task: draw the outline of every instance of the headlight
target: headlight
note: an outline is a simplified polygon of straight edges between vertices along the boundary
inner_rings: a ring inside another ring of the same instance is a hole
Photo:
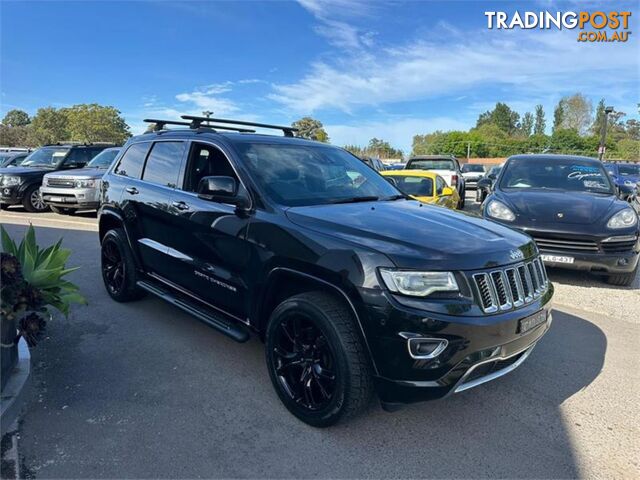
[[[515,220],[515,214],[503,203],[497,200],[492,200],[487,207],[487,213],[490,217],[511,222]]]
[[[5,186],[13,186],[18,185],[22,183],[22,181],[21,177],[11,176],[4,176],[2,180],[2,185]]]
[[[637,224],[637,215],[632,208],[625,208],[612,216],[607,223],[607,227],[611,229],[618,229],[631,227]]]
[[[86,179],[82,180],[76,180],[75,185],[79,188],[90,188],[95,186],[95,180],[89,179]]]
[[[449,291],[454,292],[459,290],[453,273],[449,272],[429,272],[405,271],[386,269],[380,269],[381,276],[387,288],[393,292],[412,296],[425,297],[437,291]]]

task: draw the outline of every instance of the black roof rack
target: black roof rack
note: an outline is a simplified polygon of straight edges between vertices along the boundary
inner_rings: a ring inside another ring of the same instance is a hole
[[[62,141],[64,142],[59,142],[47,144],[42,146],[90,146],[97,145],[116,146],[117,144],[113,142],[89,142],[67,141]]]
[[[237,125],[241,125],[255,127],[271,129],[282,130],[285,136],[289,137],[293,137],[297,129],[289,126],[282,126],[252,122],[245,121],[206,117],[187,115],[183,115],[180,117],[186,120],[191,120],[192,124],[192,128],[198,128],[204,122],[213,122]]]
[[[198,128],[202,127],[214,129],[235,131],[243,133],[255,133],[255,130],[236,127],[216,125],[207,124],[203,125],[199,124],[194,126],[194,122],[174,121],[170,120],[150,119],[145,119],[142,121],[149,123],[155,123],[154,131],[164,130],[165,125],[175,125],[188,126],[191,128]]]

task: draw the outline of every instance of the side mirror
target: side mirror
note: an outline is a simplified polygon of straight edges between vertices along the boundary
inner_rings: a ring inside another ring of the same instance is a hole
[[[448,196],[453,195],[453,189],[450,187],[444,187],[442,191],[442,196]]]
[[[225,176],[209,176],[201,178],[197,189],[198,197],[206,200],[235,205],[239,208],[243,209],[249,207],[249,202],[247,197],[238,193],[239,189],[238,182],[233,177]]]

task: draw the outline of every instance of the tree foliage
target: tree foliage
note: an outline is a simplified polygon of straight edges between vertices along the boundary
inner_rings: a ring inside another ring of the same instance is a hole
[[[532,135],[534,124],[534,117],[530,112],[526,112],[522,119],[521,130],[522,135],[528,137]]]
[[[534,135],[545,135],[546,124],[545,115],[543,107],[541,104],[538,104],[535,109],[535,120],[533,132]]]
[[[476,127],[480,127],[486,124],[491,124],[495,125],[503,131],[509,134],[514,134],[520,127],[520,117],[518,113],[514,111],[505,103],[498,102],[493,110],[487,111],[479,116]]]
[[[376,138],[372,138],[366,147],[356,146],[358,145],[347,145],[343,147],[355,155],[361,157],[374,157],[384,159],[399,159],[403,157],[403,153],[402,150],[394,148],[386,141]]]
[[[69,140],[68,127],[68,120],[64,109],[57,109],[53,107],[39,108],[31,123],[30,145],[42,145]]]
[[[571,129],[576,131],[581,135],[586,134],[591,126],[591,121],[593,108],[590,100],[582,94],[576,93],[574,95],[562,98],[559,104],[562,108],[562,120],[560,127],[564,129]]]
[[[13,109],[8,111],[2,121],[2,125],[9,127],[22,127],[28,125],[31,121],[29,115],[25,112],[21,110],[17,109]]]
[[[329,142],[329,137],[326,131],[324,130],[322,122],[307,116],[300,119],[292,123],[292,127],[299,129],[297,133],[299,137],[327,143]]]
[[[99,141],[108,142],[112,142],[118,144],[124,143],[130,136],[129,127],[120,115],[120,111],[111,106],[101,106],[97,104],[79,104],[65,110],[64,114],[66,114],[68,134],[71,140],[83,142],[95,142]]]

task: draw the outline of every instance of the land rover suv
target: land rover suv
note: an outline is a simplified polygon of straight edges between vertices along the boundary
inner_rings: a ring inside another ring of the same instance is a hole
[[[108,294],[118,302],[132,301],[150,292],[240,343],[255,335],[265,342],[267,369],[276,392],[287,410],[312,426],[327,426],[364,410],[375,391],[386,410],[411,402],[445,397],[502,376],[522,364],[551,325],[552,288],[532,238],[497,223],[411,200],[356,157],[341,148],[297,138],[293,128],[186,116],[184,122],[155,121],[155,131],[131,138],[103,177],[99,218],[102,275]],[[238,126],[282,129],[284,136],[239,132],[221,132]],[[189,128],[169,128],[175,123]]]

